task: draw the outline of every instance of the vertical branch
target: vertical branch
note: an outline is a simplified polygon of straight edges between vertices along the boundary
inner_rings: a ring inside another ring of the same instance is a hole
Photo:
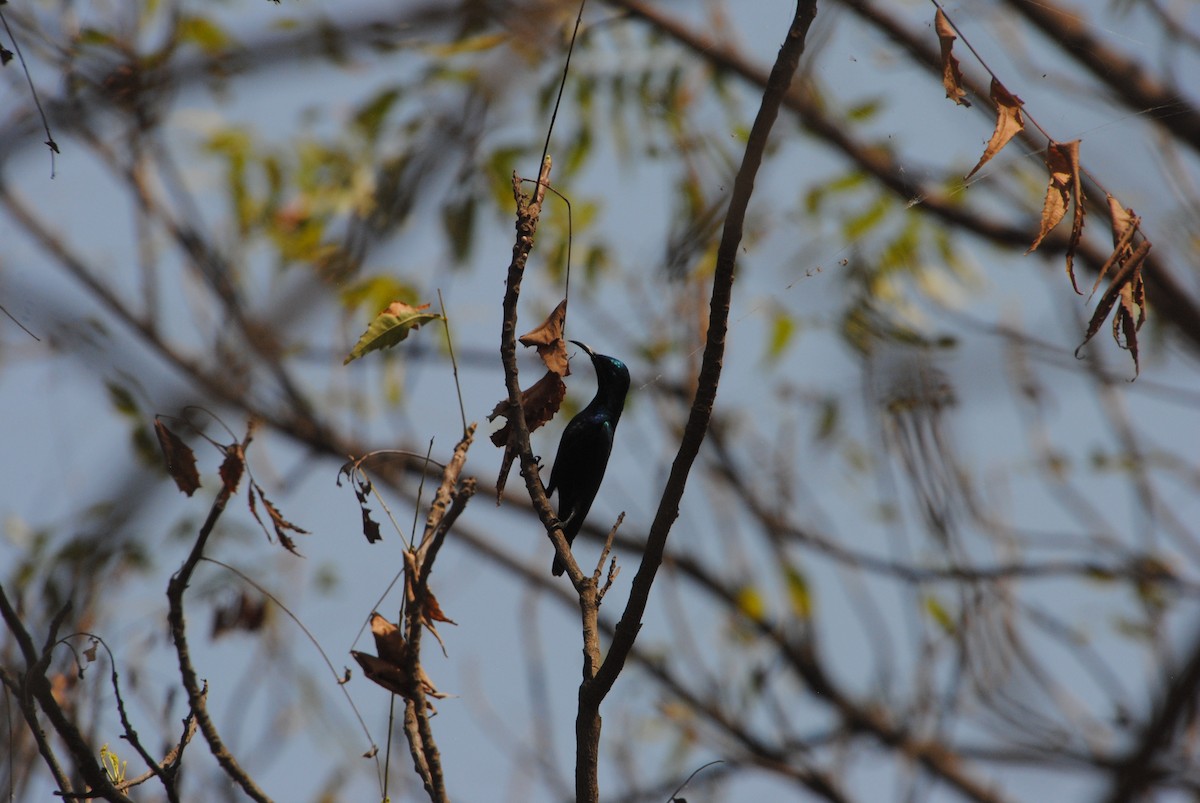
[[[504,298],[500,353],[504,370],[509,407],[507,418],[511,425],[510,448],[514,448],[520,462],[520,470],[540,521],[552,532],[559,553],[569,550],[560,527],[555,526],[556,519],[540,479],[530,446],[528,426],[522,405],[516,354],[516,335],[517,307],[524,270],[533,245],[542,205],[548,184],[552,160],[547,156],[541,167],[536,189],[532,199],[521,191],[519,179],[514,175],[513,186],[517,207],[516,238],[506,281],[506,290]]]
[[[270,803],[270,799],[257,785],[236,760],[224,744],[207,710],[206,689],[202,689],[190,657],[183,606],[183,597],[195,568],[202,557],[206,543],[236,488],[229,483],[223,483],[189,555],[179,570],[173,575],[168,584],[167,595],[169,605],[168,623],[179,661],[181,679],[200,730],[209,744],[210,750],[227,775],[240,786],[249,797],[259,803]],[[248,434],[245,441],[230,448],[243,449],[250,439]]]
[[[735,179],[717,257],[710,307],[707,339],[696,393],[680,446],[648,537],[642,562],[634,579],[630,597],[605,660],[586,692],[588,703],[596,708],[615,682],[635,641],[671,526],[678,515],[679,505],[689,474],[709,425],[721,372],[738,248],[741,242],[746,211],[753,191],[755,178],[763,158],[768,137],[805,47],[807,32],[816,15],[816,0],[798,0],[791,26],[769,77],[758,114],[751,130],[743,160]]]
[[[460,478],[475,431],[473,423],[465,431],[444,471],[429,512],[421,541],[416,549],[405,553],[407,602],[405,610],[404,637],[406,644],[404,674],[412,682],[405,694],[404,729],[416,770],[431,800],[437,803],[448,801],[439,753],[430,724],[425,682],[426,676],[420,664],[420,648],[423,629],[428,622],[429,579],[434,562],[449,531],[477,488],[474,477]]]

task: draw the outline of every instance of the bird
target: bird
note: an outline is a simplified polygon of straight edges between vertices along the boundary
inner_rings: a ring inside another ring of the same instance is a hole
[[[627,367],[621,360],[595,352],[583,342],[571,340],[589,356],[597,377],[597,392],[591,402],[569,422],[563,432],[546,490],[548,497],[558,490],[558,517],[568,545],[572,543],[582,527],[603,480],[613,443],[616,428],[620,419],[630,384],[630,375]],[[556,554],[552,567],[553,576],[561,576],[566,568]]]

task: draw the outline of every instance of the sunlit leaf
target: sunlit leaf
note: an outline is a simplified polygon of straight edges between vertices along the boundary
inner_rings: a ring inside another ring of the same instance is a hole
[[[388,307],[378,314],[342,363],[346,364],[373,351],[394,346],[406,339],[409,333],[427,322],[443,319],[440,314],[428,312],[429,304],[413,306],[400,301],[393,301]]]
[[[995,128],[982,156],[966,177],[968,179],[993,157],[1018,133],[1025,127],[1022,110],[1023,103],[1020,98],[1012,94],[997,80],[992,78],[990,94],[996,106],[997,116]]]

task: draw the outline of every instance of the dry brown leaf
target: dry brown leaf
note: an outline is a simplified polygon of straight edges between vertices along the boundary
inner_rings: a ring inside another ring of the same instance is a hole
[[[519,342],[526,347],[536,347],[539,355],[548,369],[562,376],[566,376],[570,374],[566,343],[562,338],[568,300],[563,299],[540,326],[519,338]]]
[[[409,699],[415,699],[416,686],[408,671],[400,666],[373,655],[352,651],[352,655],[362,668],[366,677],[389,691]],[[418,665],[416,679],[425,695],[439,700],[450,696],[437,690],[423,669]],[[426,700],[427,709],[434,710],[433,705]]]
[[[379,658],[395,665],[402,667],[407,659],[407,644],[399,628],[377,612],[373,612],[370,621],[370,628],[373,634]]]
[[[1134,215],[1132,210],[1127,210],[1111,195],[1106,195],[1111,216],[1114,245],[1114,249],[1100,269],[1089,294],[1089,298],[1095,293],[1102,281],[1113,265],[1123,266],[1133,252],[1132,241],[1139,230],[1140,219]]]
[[[1146,312],[1144,282],[1141,269],[1152,246],[1149,241],[1143,240],[1123,263],[1098,303],[1089,322],[1081,348],[1089,342],[1116,306],[1117,310],[1112,323],[1112,334],[1119,347],[1129,350],[1135,362],[1135,375],[1140,372],[1137,334],[1145,320]]]
[[[1024,129],[1024,123],[1022,110],[1023,102],[1020,98],[1012,94],[994,77],[991,82],[990,95],[996,106],[997,118],[994,131],[979,161],[965,178],[968,179],[993,157],[1019,132]]]
[[[445,622],[457,626],[456,622],[445,615],[432,591],[426,591],[426,602],[424,614],[427,621],[434,621]]]
[[[1084,210],[1079,163],[1079,139],[1065,143],[1051,142],[1047,149],[1046,166],[1051,175],[1043,207],[1040,232],[1026,253],[1032,252],[1065,216],[1068,205],[1074,201],[1073,224],[1066,255],[1066,266],[1073,288],[1079,293],[1073,271],[1073,257],[1081,237],[1084,223]]]
[[[190,497],[200,486],[194,453],[178,436],[167,428],[157,417],[154,423],[155,432],[166,464],[167,471],[174,480],[180,490]]]
[[[298,557],[303,557],[298,551],[294,540],[287,534],[289,530],[303,535],[309,532],[286,520],[272,502],[268,499],[260,486],[252,480],[249,495],[249,505],[250,511],[270,540],[270,535],[258,513],[255,498],[256,493],[272,521],[274,531],[282,546]]]
[[[243,472],[245,462],[243,446],[239,443],[235,443],[225,448],[225,458],[219,470],[219,476],[221,477],[224,488],[231,494],[235,493]]]
[[[940,43],[943,74],[943,82],[947,98],[952,99],[955,103],[969,108],[972,104],[966,98],[966,93],[962,86],[962,78],[958,60],[952,53],[953,42],[958,38],[953,27],[940,8],[935,13],[935,29]]]
[[[532,432],[552,419],[560,407],[567,390],[560,374],[550,370],[533,386],[522,392],[521,399],[529,431]],[[505,450],[502,460],[502,466],[497,482],[497,504],[501,498],[512,463],[517,457],[509,442],[512,430],[511,423],[507,423],[502,428],[491,434],[490,438],[496,446],[503,446]],[[510,411],[508,400],[501,400],[488,417],[489,422],[501,416],[509,418]]]

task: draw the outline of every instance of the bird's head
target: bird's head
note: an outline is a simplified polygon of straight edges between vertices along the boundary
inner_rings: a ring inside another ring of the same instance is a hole
[[[598,396],[602,396],[619,411],[622,406],[630,385],[630,374],[626,365],[620,359],[597,353],[582,341],[569,341],[580,347],[589,356],[597,376],[598,390]]]

